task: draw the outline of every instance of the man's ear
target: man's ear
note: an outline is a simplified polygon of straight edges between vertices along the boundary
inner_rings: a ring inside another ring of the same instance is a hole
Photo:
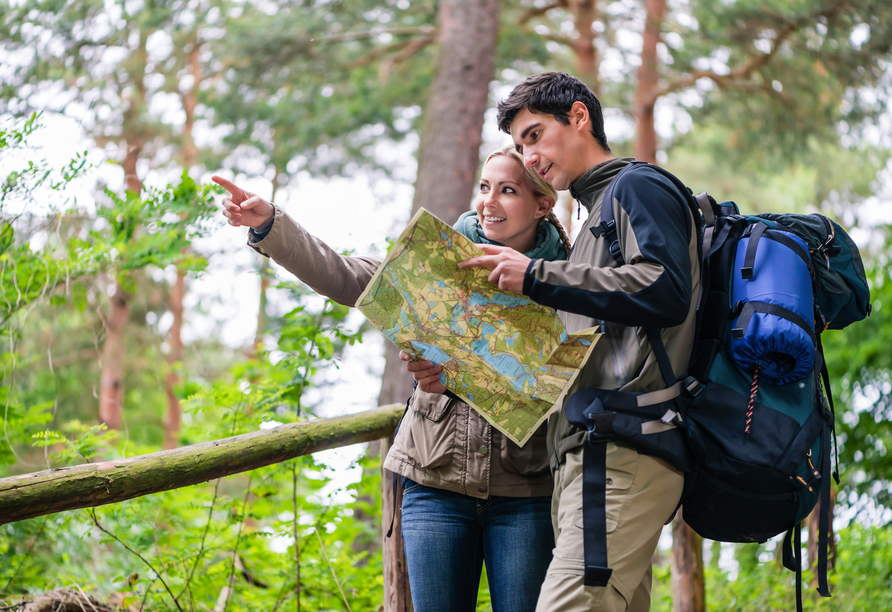
[[[579,131],[587,131],[590,119],[588,108],[580,100],[573,103],[569,112],[569,116],[572,126]]]

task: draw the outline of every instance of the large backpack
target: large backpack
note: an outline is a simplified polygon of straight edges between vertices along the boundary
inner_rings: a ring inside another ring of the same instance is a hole
[[[834,424],[832,397],[819,335],[826,329],[839,329],[870,314],[869,290],[857,246],[837,224],[820,215],[769,214],[743,217],[733,202],[717,203],[705,193],[695,197],[676,177],[656,166],[635,161],[621,171],[604,193],[600,225],[591,230],[611,242],[611,253],[619,264],[623,263],[613,219],[613,193],[618,182],[648,167],[669,178],[686,198],[698,229],[701,276],[694,349],[689,374],[680,382],[672,369],[658,330],[645,329],[666,385],[665,390],[644,394],[587,389],[571,396],[564,411],[570,422],[588,431],[584,457],[583,517],[586,585],[605,584],[610,575],[603,524],[605,441],[619,438],[644,452],[665,458],[685,473],[684,520],[702,537],[725,542],[762,542],[784,532],[783,561],[797,576],[797,610],[801,610],[800,524],[821,498],[818,573],[820,594],[827,597],[827,541],[831,474],[839,481],[830,461]]]

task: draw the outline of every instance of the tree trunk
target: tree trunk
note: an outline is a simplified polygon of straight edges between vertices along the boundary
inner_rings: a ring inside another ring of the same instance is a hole
[[[401,519],[399,509],[402,491],[397,477],[397,494],[394,498],[394,482],[393,473],[382,467],[382,541],[384,596],[384,611],[389,612],[405,612],[413,610],[401,530]],[[411,395],[413,387],[413,379],[398,356],[400,351],[388,341],[385,347],[385,367],[378,403],[382,405],[396,403],[405,410],[407,398]],[[390,438],[370,444],[368,453],[379,452],[383,463],[391,444]],[[391,525],[393,519],[393,529],[389,538],[386,535]]]
[[[101,359],[100,389],[99,398],[99,420],[110,429],[121,430],[123,418],[122,413],[124,386],[124,370],[125,352],[124,337],[129,315],[129,297],[120,282],[116,282],[115,294],[110,298],[108,315],[106,321],[106,332]]]
[[[111,429],[120,429],[123,422],[124,366],[125,349],[124,340],[129,313],[129,299],[120,282],[116,282],[116,290],[110,301],[105,342],[102,350],[99,402],[99,420]],[[122,138],[126,152],[121,164],[125,174],[126,189],[137,195],[141,192],[142,183],[137,174],[137,162],[145,146],[144,135],[139,127],[146,104],[145,68],[147,61],[146,43],[148,34],[143,31],[140,35],[140,45],[133,55],[138,60],[134,63],[142,68],[141,74],[134,77],[132,91],[123,114]]]
[[[568,8],[574,19],[574,26],[577,36],[571,44],[575,59],[576,77],[587,84],[596,96],[600,95],[599,65],[595,43],[595,34],[592,27],[598,16],[598,8],[596,0],[568,0]]]
[[[666,8],[666,0],[645,0],[646,12],[646,21],[643,36],[643,44],[636,91],[634,111],[637,122],[637,127],[634,145],[634,154],[637,159],[656,164],[657,140],[654,112],[659,74],[658,65],[657,46],[660,40],[661,30]]]
[[[260,261],[258,272],[260,279],[260,290],[256,330],[252,350],[252,356],[257,357],[263,337],[268,328],[268,322],[266,313],[268,301],[267,292],[270,285],[270,279],[272,272],[270,259],[266,257],[260,257]],[[270,201],[275,202],[280,185],[278,178],[283,171],[279,168],[275,168],[274,177],[272,181],[272,189]]]
[[[673,541],[671,571],[673,612],[705,612],[705,594],[704,575],[702,558],[702,538],[693,531],[683,520],[683,509],[680,509],[672,524]]]
[[[489,84],[495,76],[494,54],[498,21],[498,0],[442,0],[439,7],[439,50],[435,77],[425,111],[423,131],[419,153],[419,165],[412,210],[416,212],[422,206],[450,224],[462,213],[469,210],[480,159],[484,113],[488,105]]]
[[[171,290],[169,307],[173,317],[173,322],[168,335],[168,344],[169,350],[167,358],[169,368],[166,377],[166,391],[168,403],[167,413],[164,424],[164,449],[171,449],[179,446],[179,437],[182,411],[180,402],[176,392],[176,387],[179,383],[180,379],[178,371],[181,367],[184,354],[184,348],[181,336],[183,317],[183,304],[185,293],[185,271],[178,269],[174,285]]]
[[[53,513],[114,503],[150,494],[184,487],[282,462],[295,457],[390,436],[403,412],[404,405],[392,405],[340,417],[283,425],[275,428],[131,458],[50,470],[0,479],[0,525]]]
[[[112,430],[120,430],[123,422],[123,414],[125,347],[124,343],[126,328],[129,318],[129,297],[120,282],[116,281],[115,294],[110,298],[106,326],[106,334],[102,352],[101,363],[99,405],[99,420]],[[127,189],[136,194],[140,193],[142,185],[136,173],[136,163],[142,150],[142,144],[130,144],[127,149],[127,153],[122,163]]]
[[[184,355],[184,348],[182,340],[183,306],[186,291],[184,270],[178,268],[175,282],[170,294],[170,311],[173,315],[173,322],[168,334],[168,342],[169,351],[167,356],[168,370],[165,380],[168,405],[166,417],[164,421],[164,449],[171,449],[179,446],[179,437],[181,426],[182,408],[175,390],[180,381],[179,371]],[[198,152],[194,142],[193,132],[198,95],[201,78],[200,49],[197,40],[193,40],[188,60],[194,78],[192,87],[182,95],[182,104],[186,117],[183,130],[183,139],[181,151],[181,157],[184,169],[189,169],[195,165]],[[180,219],[184,219],[188,215],[183,214]]]
[[[264,335],[268,328],[268,324],[266,312],[268,301],[268,297],[267,293],[270,285],[270,277],[272,270],[269,258],[262,257],[259,266],[258,273],[260,277],[260,290],[256,330],[252,350],[252,355],[256,357],[258,353]]]
[[[438,17],[439,47],[436,72],[425,110],[412,213],[422,207],[450,224],[469,208],[478,171],[484,114],[488,104],[489,85],[495,75],[495,47],[498,28],[498,0],[444,0],[440,2]],[[402,542],[397,517],[392,537],[384,541],[384,612],[401,612],[412,609]],[[412,389],[411,378],[398,358],[398,350],[388,343],[385,353],[386,361],[379,402],[405,402]],[[386,507],[393,501],[392,475],[385,470],[382,480],[382,493],[385,506],[383,521],[388,528],[392,510]],[[383,444],[381,452],[386,453],[389,444]]]

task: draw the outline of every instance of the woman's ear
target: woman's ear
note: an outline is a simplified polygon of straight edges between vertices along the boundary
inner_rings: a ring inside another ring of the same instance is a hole
[[[538,201],[538,205],[537,214],[540,219],[545,217],[553,209],[555,202],[553,198],[549,196],[542,196]]]

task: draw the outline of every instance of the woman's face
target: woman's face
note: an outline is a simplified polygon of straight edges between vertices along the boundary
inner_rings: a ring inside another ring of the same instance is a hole
[[[522,168],[515,161],[505,156],[495,156],[488,161],[482,171],[475,207],[485,236],[489,239],[514,249],[522,253],[531,250],[535,244],[536,230],[539,221],[550,211],[552,203],[549,197],[536,198]]]

